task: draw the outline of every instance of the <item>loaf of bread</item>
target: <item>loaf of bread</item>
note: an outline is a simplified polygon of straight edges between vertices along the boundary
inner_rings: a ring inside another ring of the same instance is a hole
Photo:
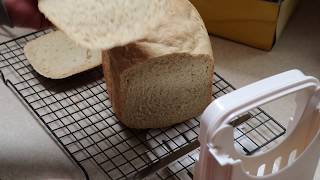
[[[212,50],[209,38],[204,25],[198,13],[192,5],[186,0],[171,0],[173,4],[170,11],[168,11],[165,20],[160,23],[157,28],[142,40],[137,42],[133,42],[125,46],[117,47],[103,53],[103,65],[109,93],[111,97],[113,108],[118,118],[126,125],[133,128],[156,128],[165,127],[185,121],[200,114],[211,101],[212,94],[213,62]]]
[[[59,31],[54,31],[29,42],[24,48],[25,54],[30,63],[37,72],[42,75],[48,78],[55,79],[60,79],[68,77],[81,72],[86,71],[95,67],[99,66],[102,62],[101,51],[97,50],[90,50],[82,47],[78,45],[73,41],[68,38],[63,32]]]
[[[108,92],[117,118],[128,127],[135,128],[157,128],[170,126],[184,121],[199,115],[211,101],[214,62],[210,40],[201,17],[188,0],[118,0],[114,1],[108,0],[67,0],[63,1],[39,0],[40,10],[54,23],[76,42],[88,48],[103,50],[102,59]]]

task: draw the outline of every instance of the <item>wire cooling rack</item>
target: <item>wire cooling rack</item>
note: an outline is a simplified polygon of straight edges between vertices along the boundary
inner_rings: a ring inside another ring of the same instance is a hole
[[[93,168],[102,171],[105,179],[126,179],[166,157],[192,142],[196,141],[199,130],[199,121],[195,118],[169,128],[159,129],[137,130],[127,128],[116,119],[106,89],[101,68],[97,68],[91,71],[62,80],[52,80],[44,78],[35,72],[24,55],[23,48],[27,42],[52,31],[48,30],[34,33],[0,44],[0,75],[4,83],[18,95],[43,124],[65,151],[81,169],[87,179],[92,177],[88,171]],[[236,148],[249,156],[274,141],[285,133],[285,128],[259,108],[250,111],[251,119],[236,127],[234,133]],[[199,151],[195,150],[181,159],[147,178],[164,179],[184,179],[192,177],[191,169]],[[214,74],[213,95],[216,98],[234,90],[232,86],[219,75]]]

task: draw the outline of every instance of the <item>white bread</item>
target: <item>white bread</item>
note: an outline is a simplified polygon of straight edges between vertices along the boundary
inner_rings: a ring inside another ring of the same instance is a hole
[[[171,4],[166,14],[165,20],[160,21],[156,29],[148,34],[143,40],[109,50],[103,52],[103,64],[109,95],[111,97],[112,105],[118,119],[127,126],[133,128],[155,128],[166,127],[189,119],[198,116],[206,107],[211,102],[212,94],[213,63],[212,49],[209,37],[203,22],[199,14],[189,1],[185,0],[170,0]]]
[[[163,18],[166,11],[167,7],[170,2],[169,0],[87,0],[39,0],[38,6],[41,12],[45,14],[48,19],[59,28],[62,30],[72,39],[83,46],[90,49],[109,49],[113,47],[124,45],[134,41],[143,39],[149,31],[157,25],[161,18]]]
[[[60,79],[68,77],[73,75],[93,68],[99,66],[102,62],[101,51],[97,50],[89,50],[79,46],[73,41],[68,38],[63,32],[59,31],[55,31],[40,37],[30,42],[24,47],[24,51],[26,56],[30,63],[37,72],[42,75],[48,78],[55,79]]]

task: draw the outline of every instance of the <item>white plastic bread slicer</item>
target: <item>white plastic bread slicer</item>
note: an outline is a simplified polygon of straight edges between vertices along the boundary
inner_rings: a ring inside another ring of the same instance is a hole
[[[200,131],[199,141],[201,145],[199,160],[196,165],[194,180],[312,180],[316,170],[320,154],[320,85],[318,80],[314,77],[306,76],[301,72],[297,70],[292,70],[287,72],[273,76],[232,92],[215,100],[205,111],[201,116]],[[277,146],[267,151],[256,154],[252,156],[245,156],[238,153],[235,148],[233,142],[233,127],[229,124],[235,118],[254,108],[292,93],[296,93],[296,98],[297,108],[294,117],[290,119],[286,136],[284,141]]]

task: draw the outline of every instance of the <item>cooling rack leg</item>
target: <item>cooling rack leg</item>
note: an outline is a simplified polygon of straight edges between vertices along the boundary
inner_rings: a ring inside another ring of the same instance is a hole
[[[86,180],[90,180],[89,176],[87,172],[83,167],[84,166],[79,166],[78,164],[78,167],[80,167],[86,179]]]
[[[5,78],[3,73],[0,69],[0,76],[4,84],[7,84],[5,82]]]

